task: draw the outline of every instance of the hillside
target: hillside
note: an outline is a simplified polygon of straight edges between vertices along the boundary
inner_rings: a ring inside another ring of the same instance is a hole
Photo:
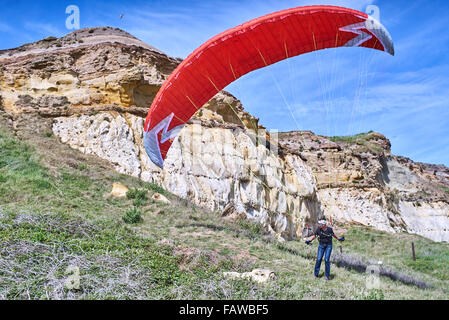
[[[345,232],[346,241],[342,244],[343,254],[339,253],[337,244],[333,256],[333,280],[327,283],[322,279],[314,279],[312,272],[316,246],[307,246],[301,241],[279,242],[264,231],[259,225],[242,220],[223,219],[220,212],[212,212],[198,207],[163,190],[159,186],[116,172],[111,164],[95,156],[83,154],[59,142],[51,132],[51,121],[43,119],[37,126],[30,121],[20,122],[14,130],[6,113],[0,112],[0,298],[5,299],[129,299],[371,299],[446,299],[448,294],[449,270],[447,265],[449,245],[430,241],[418,236],[387,233],[356,225],[337,225],[337,230]],[[223,272],[248,272],[256,268],[269,269],[275,273],[276,278],[266,283],[259,283],[246,279],[229,279]],[[132,199],[108,197],[114,182],[122,183],[132,190],[147,190],[147,196],[139,203]],[[367,289],[364,267],[379,260],[384,261],[379,289]],[[78,290],[64,288],[69,274],[65,272],[70,265],[80,269],[80,286]],[[137,205],[142,211],[143,221],[137,224],[126,224],[122,218],[126,211]],[[167,204],[152,200],[152,196],[156,191],[170,198],[171,203]],[[410,244],[413,240],[417,249],[417,262],[411,259]]]

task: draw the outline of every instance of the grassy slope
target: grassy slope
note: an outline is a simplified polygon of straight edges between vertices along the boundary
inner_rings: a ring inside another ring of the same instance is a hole
[[[131,188],[148,189],[150,194],[158,187],[115,172],[100,160],[84,155],[61,144],[45,130],[29,136],[29,140],[12,136],[4,124],[0,121],[0,298],[63,299],[133,298],[158,299],[184,298],[199,299],[259,299],[447,299],[449,295],[449,245],[434,243],[420,237],[406,234],[392,235],[357,226],[349,227],[343,246],[345,253],[368,260],[380,260],[400,271],[432,283],[435,287],[425,290],[382,277],[380,290],[367,290],[365,274],[332,265],[333,280],[329,282],[312,277],[316,244],[308,247],[299,241],[280,244],[263,234],[257,226],[247,222],[233,223],[225,221],[217,214],[195,207],[167,193],[173,204],[161,204],[146,198],[141,205],[144,222],[134,225],[124,224],[122,217],[133,205],[133,200],[105,198],[114,181],[120,182]],[[222,271],[249,271],[257,267],[273,269],[278,279],[268,285],[260,285],[247,280],[228,280],[222,277]],[[66,269],[70,264],[79,267],[81,278],[79,290],[65,290]],[[413,262],[410,256],[410,241],[416,243],[418,262]],[[30,140],[34,147],[29,147]]]

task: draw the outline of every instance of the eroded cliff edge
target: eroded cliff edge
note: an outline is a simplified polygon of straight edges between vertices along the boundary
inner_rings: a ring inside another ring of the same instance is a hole
[[[337,220],[372,226],[377,229],[390,232],[401,231],[416,233],[436,241],[449,241],[449,168],[442,165],[434,165],[414,162],[408,158],[392,155],[390,141],[380,133],[371,132],[349,137],[324,137],[307,131],[282,133],[279,137],[281,144],[291,152],[299,152],[305,157],[317,180],[318,198],[326,215],[332,216]]]

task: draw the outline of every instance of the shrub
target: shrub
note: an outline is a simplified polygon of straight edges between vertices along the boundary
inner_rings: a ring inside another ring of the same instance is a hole
[[[141,201],[146,200],[147,195],[147,191],[143,189],[130,189],[126,194],[127,198],[130,199],[140,200]]]
[[[141,210],[140,210],[135,207],[131,208],[133,209],[128,210],[122,218],[125,223],[131,224],[135,224],[140,222],[144,219],[142,219],[142,214]]]
[[[264,230],[263,226],[259,223],[247,220],[248,219],[239,219],[237,223],[242,229],[247,230],[249,238],[254,238],[260,235],[264,234]]]
[[[48,37],[42,40],[44,42],[51,42],[57,40],[57,38],[53,36],[49,36],[51,37]]]
[[[145,185],[147,189],[152,191],[158,193],[165,195],[168,195],[168,192],[158,185],[153,183],[149,183]]]

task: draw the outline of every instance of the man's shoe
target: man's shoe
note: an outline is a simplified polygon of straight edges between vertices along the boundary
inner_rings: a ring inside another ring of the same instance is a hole
[[[329,277],[326,276],[325,279],[327,281],[331,280],[329,278]]]

